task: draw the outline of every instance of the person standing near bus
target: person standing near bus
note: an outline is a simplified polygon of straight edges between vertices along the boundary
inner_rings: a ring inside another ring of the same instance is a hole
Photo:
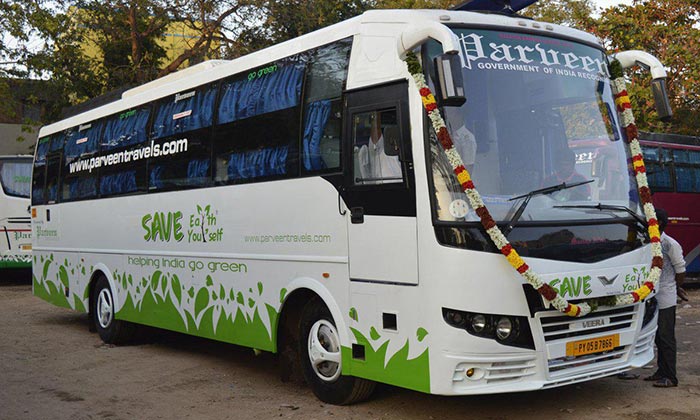
[[[678,385],[676,373],[676,350],[675,328],[677,296],[685,277],[685,263],[682,249],[678,242],[664,232],[668,222],[667,212],[663,209],[655,209],[661,233],[661,241],[664,263],[656,296],[659,308],[658,325],[655,342],[657,349],[657,371],[644,380],[654,381],[654,387],[674,387]]]

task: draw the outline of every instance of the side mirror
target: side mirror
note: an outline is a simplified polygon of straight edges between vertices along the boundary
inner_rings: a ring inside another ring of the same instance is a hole
[[[460,106],[466,102],[465,92],[461,66],[461,60],[458,54],[454,53],[441,54],[435,58],[435,73],[437,77],[436,84],[437,101],[442,106]]]
[[[669,101],[665,82],[667,74],[661,62],[655,57],[648,53],[642,51],[632,50],[617,53],[612,55],[613,58],[619,61],[623,69],[629,68],[634,65],[638,65],[651,73],[652,79],[652,90],[655,102],[655,106],[660,119],[665,122],[669,121],[672,116],[672,112]]]
[[[668,97],[665,78],[657,78],[652,80],[651,86],[657,113],[661,121],[666,122],[670,121],[673,114]]]

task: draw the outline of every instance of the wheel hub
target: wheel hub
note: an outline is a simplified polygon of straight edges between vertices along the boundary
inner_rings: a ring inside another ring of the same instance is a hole
[[[308,352],[312,367],[317,376],[324,381],[331,382],[337,380],[341,372],[341,358],[340,345],[337,331],[335,327],[331,322],[322,319],[315,322],[311,328],[308,339]]]

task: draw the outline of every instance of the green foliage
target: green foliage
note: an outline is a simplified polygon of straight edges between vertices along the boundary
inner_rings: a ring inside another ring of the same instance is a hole
[[[539,20],[560,23],[590,32],[602,39],[609,53],[627,50],[640,50],[648,52],[655,56],[666,66],[668,74],[667,85],[675,116],[670,124],[661,122],[656,113],[650,86],[650,74],[641,68],[627,69],[624,73],[630,83],[628,88],[637,125],[641,130],[694,135],[700,135],[700,104],[697,99],[700,92],[700,6],[695,0],[637,0],[631,5],[621,5],[598,11],[600,15],[594,15],[590,0],[557,0],[546,2],[542,1],[527,9],[525,14]]]

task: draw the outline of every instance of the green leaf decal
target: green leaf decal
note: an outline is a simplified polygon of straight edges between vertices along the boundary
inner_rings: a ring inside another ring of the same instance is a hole
[[[280,303],[282,303],[283,302],[287,292],[287,290],[286,288],[282,288],[280,291]]]
[[[255,305],[255,301],[251,298],[249,298],[248,300],[248,304],[252,309]]]
[[[151,289],[155,291],[158,287],[158,284],[161,277],[162,273],[161,271],[155,271],[152,276],[151,279]],[[165,281],[162,282],[165,283]]]
[[[194,287],[191,287],[188,292],[189,297],[192,298],[194,297],[195,291]]]
[[[209,291],[205,288],[201,288],[197,294],[195,302],[195,318],[203,310],[208,306],[209,302]]]
[[[376,341],[377,340],[380,338],[380,335],[375,328],[376,327],[371,327],[370,331],[370,335],[371,339]]]
[[[64,266],[60,266],[59,269],[59,275],[61,283],[66,287],[69,287],[69,279],[66,268]]]
[[[212,206],[208,205],[205,207],[205,211],[208,215],[210,212],[210,207]]]
[[[216,292],[212,292],[212,300],[214,301],[218,300],[218,296]]]
[[[231,289],[229,293],[229,296],[231,301],[235,301],[236,300],[235,293],[233,289]]]
[[[196,205],[197,211],[198,213],[202,213],[202,211],[203,211],[201,206],[200,205]]]
[[[243,296],[242,292],[238,292],[237,296],[237,300],[238,304],[243,305],[245,304],[244,296]]]
[[[207,275],[206,281],[206,285],[209,286],[213,286],[213,280],[211,276],[209,275]]]
[[[226,293],[224,288],[222,284],[221,286],[220,284],[219,295],[223,300],[226,295]]]
[[[424,328],[420,327],[419,327],[416,332],[417,338],[419,342],[422,342],[425,337],[428,333]]]
[[[258,282],[257,284],[258,290],[258,294],[261,295],[262,295],[263,289],[263,284],[262,282]]]
[[[85,275],[86,275],[86,270],[84,266],[83,266],[81,270],[82,274]]]
[[[357,311],[355,307],[351,307],[349,311],[349,317],[352,319],[357,322],[358,320],[358,316]]]
[[[182,287],[179,281],[179,279],[177,275],[173,275],[171,281],[171,289],[174,294],[176,299],[179,305],[181,303],[182,295]]]
[[[43,274],[42,281],[47,279],[49,269],[52,261],[50,260],[46,260],[44,264],[43,270]]]

